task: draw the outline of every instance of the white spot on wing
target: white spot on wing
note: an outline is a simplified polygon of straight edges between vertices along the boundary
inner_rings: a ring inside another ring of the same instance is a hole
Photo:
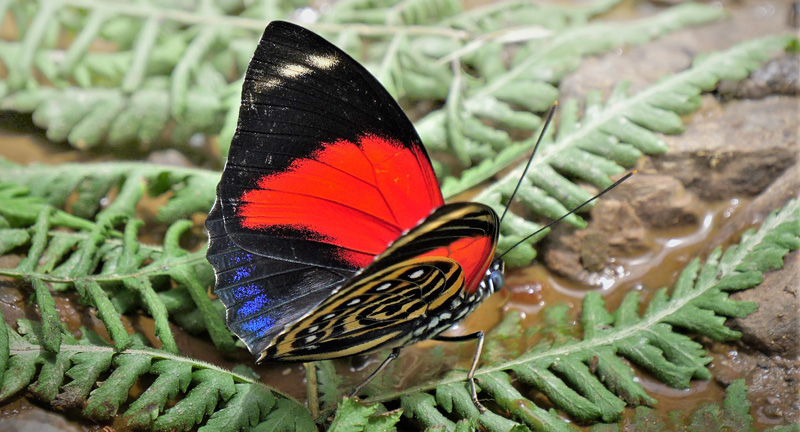
[[[310,63],[317,67],[321,69],[329,69],[333,67],[338,63],[338,59],[332,55],[326,55],[310,54],[307,58]]]
[[[281,75],[288,78],[294,78],[310,73],[311,69],[303,65],[297,64],[284,64],[277,72]]]
[[[385,282],[376,288],[375,291],[383,291],[388,289],[391,287],[391,283],[387,282]]]
[[[411,279],[417,279],[421,277],[424,273],[424,269],[420,269],[412,273],[408,276]]]
[[[361,302],[361,299],[357,298],[354,299],[346,303],[347,306],[352,306],[357,304]]]

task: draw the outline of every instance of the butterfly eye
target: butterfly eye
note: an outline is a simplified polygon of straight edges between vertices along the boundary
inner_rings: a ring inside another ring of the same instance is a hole
[[[492,286],[492,291],[496,291],[502,288],[504,284],[504,276],[502,272],[498,270],[492,272],[489,278]]]

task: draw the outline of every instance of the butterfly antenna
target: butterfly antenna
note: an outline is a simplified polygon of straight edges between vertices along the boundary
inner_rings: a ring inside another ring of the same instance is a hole
[[[515,188],[511,195],[500,219],[498,226],[501,226],[503,220],[509,209],[509,208],[525,177],[533,160],[538,148],[553,117],[556,109],[558,105],[558,101],[556,100],[548,111],[544,125],[535,145],[533,151]]]
[[[497,259],[500,259],[516,247],[548,228],[554,225],[579,210],[608,192],[629,178],[638,171],[633,170],[600,192],[568,212],[527,236],[499,255]]]

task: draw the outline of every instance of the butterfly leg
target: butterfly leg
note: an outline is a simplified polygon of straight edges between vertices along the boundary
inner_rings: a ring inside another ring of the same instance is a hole
[[[484,334],[481,330],[477,332],[460,336],[438,336],[432,339],[439,341],[450,342],[459,342],[477,339],[478,341],[476,350],[474,354],[472,364],[468,374],[468,380],[470,385],[471,397],[475,406],[481,413],[486,412],[486,408],[478,401],[474,376],[482,350],[484,339]]]
[[[389,355],[378,367],[375,371],[374,371],[353,389],[349,396],[350,398],[354,397],[368,384],[390,363],[398,357],[401,349],[401,347],[395,347]]]

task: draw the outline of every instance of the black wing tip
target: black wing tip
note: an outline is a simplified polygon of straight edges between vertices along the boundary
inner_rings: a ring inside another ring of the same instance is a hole
[[[319,46],[334,46],[324,38],[312,31],[302,26],[286,21],[276,20],[270,22],[267,26],[262,36],[262,40],[275,37],[278,38],[301,39],[313,41],[313,43]]]

